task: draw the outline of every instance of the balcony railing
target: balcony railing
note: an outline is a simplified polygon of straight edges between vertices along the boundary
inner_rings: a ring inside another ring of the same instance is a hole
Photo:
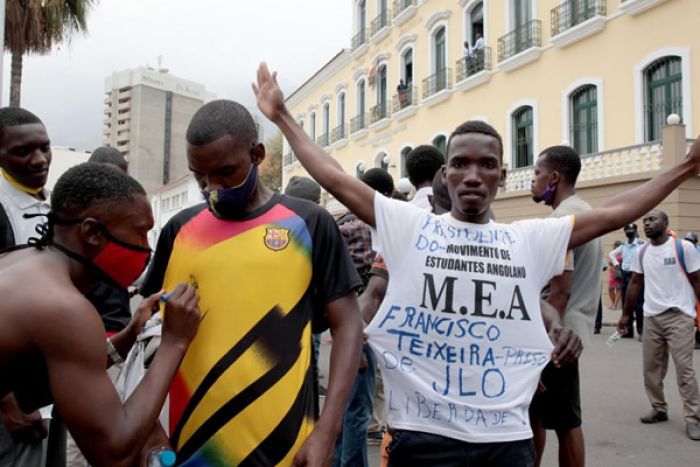
[[[565,31],[598,15],[602,16],[606,16],[606,4],[605,0],[570,0],[551,10],[551,20],[552,36],[555,36]]]
[[[370,26],[370,38],[376,34],[381,30],[389,25],[390,13],[386,9],[379,13],[377,17],[371,21]]]
[[[283,166],[288,166],[292,164],[296,159],[293,152],[289,152],[283,155]]]
[[[389,108],[388,102],[383,102],[373,106],[370,110],[370,124],[374,124],[383,119],[390,117],[391,115],[390,106]]]
[[[366,29],[362,29],[353,37],[351,42],[352,48],[352,50],[355,50],[367,43],[367,33]]]
[[[404,109],[417,104],[417,95],[415,87],[407,87],[403,90],[400,90],[393,96],[392,101],[393,112],[396,113]]]
[[[316,142],[319,146],[324,147],[330,146],[329,145],[329,135],[330,134],[326,133],[317,137]]]
[[[343,124],[333,129],[331,133],[331,144],[346,138],[348,137],[348,124]]]
[[[408,8],[417,4],[417,0],[395,0],[393,4],[393,9],[394,15],[393,13],[394,18],[398,17],[402,13]]]
[[[452,88],[452,70],[449,68],[445,68],[438,71],[434,74],[423,80],[423,100],[443,90],[450,89]]]
[[[456,62],[457,70],[457,82],[462,81],[484,70],[491,70],[491,47],[483,47],[485,48],[473,50],[470,55],[461,59]]]
[[[501,62],[513,56],[530,48],[541,46],[541,22],[538,20],[532,20],[498,39],[498,61]]]
[[[663,158],[663,152],[660,140],[650,143],[613,149],[588,155],[581,156],[581,171],[576,181],[580,182],[622,176],[658,170],[662,166]],[[519,169],[509,170],[506,182],[506,191],[513,191],[530,190],[534,167],[525,167]]]
[[[350,133],[353,134],[361,130],[366,129],[369,122],[369,115],[366,113],[362,113],[351,119],[350,124]]]

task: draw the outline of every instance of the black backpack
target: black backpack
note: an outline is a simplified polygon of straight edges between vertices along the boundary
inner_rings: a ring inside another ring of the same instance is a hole
[[[0,202],[0,251],[4,250],[10,247],[15,246],[15,241],[14,234],[11,223],[3,206]]]

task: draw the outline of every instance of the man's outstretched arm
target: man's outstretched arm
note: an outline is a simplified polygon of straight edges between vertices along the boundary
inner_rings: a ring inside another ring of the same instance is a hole
[[[684,181],[697,174],[700,162],[700,137],[693,144],[684,161],[660,174],[642,185],[622,193],[612,198],[600,207],[577,215],[575,225],[570,239],[569,248],[583,244],[606,233],[620,228],[636,220],[654,208]]]
[[[262,63],[258,69],[257,78],[257,84],[252,84],[259,108],[264,115],[279,127],[299,160],[307,171],[315,180],[359,218],[370,226],[375,227],[374,202],[375,192],[370,187],[353,177],[345,173],[337,162],[310,138],[296,122],[286,107],[283,94],[277,83],[276,73],[270,73],[266,64]]]

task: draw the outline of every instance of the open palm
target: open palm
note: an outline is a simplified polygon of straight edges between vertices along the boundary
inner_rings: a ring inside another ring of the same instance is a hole
[[[281,114],[284,108],[284,96],[277,82],[277,73],[270,73],[266,63],[262,62],[259,67],[257,73],[257,83],[252,83],[253,90],[256,96],[258,106],[262,113],[270,120],[275,121]]]

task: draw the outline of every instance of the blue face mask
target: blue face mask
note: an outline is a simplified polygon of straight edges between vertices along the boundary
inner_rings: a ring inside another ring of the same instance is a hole
[[[553,205],[554,200],[556,193],[557,187],[555,186],[547,186],[541,198],[544,203],[549,206]]]
[[[257,165],[253,164],[246,178],[240,185],[230,188],[211,191],[205,190],[202,192],[210,210],[216,215],[221,218],[228,219],[234,219],[241,218],[245,213],[245,207],[256,186],[258,176]]]

